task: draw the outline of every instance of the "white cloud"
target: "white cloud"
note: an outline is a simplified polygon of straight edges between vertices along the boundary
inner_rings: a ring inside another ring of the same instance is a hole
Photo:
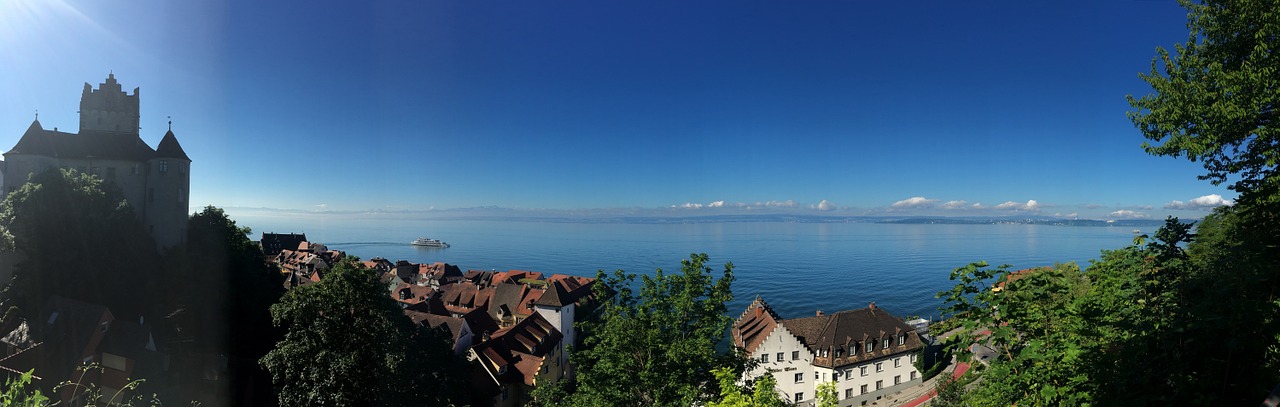
[[[719,201],[714,201],[707,205],[710,208],[721,208],[725,206],[725,201],[721,200]]]
[[[982,209],[986,207],[981,203],[979,201],[978,203],[974,203],[971,207],[975,209]]]
[[[1130,210],[1125,210],[1124,209],[1111,212],[1108,217],[1120,219],[1141,219],[1148,218],[1147,214],[1141,212]]]
[[[1011,201],[1007,201],[996,206],[997,209],[1008,209],[1022,211],[1034,211],[1039,209],[1040,204],[1035,200],[1028,200],[1025,204]]]
[[[939,201],[936,199],[928,199],[921,196],[917,196],[895,202],[890,206],[893,208],[924,208],[931,207]]]
[[[967,205],[967,202],[963,200],[953,200],[945,203],[940,206],[944,209],[959,209]]]
[[[835,209],[835,205],[824,199],[817,205],[817,209],[821,211],[828,211],[833,210]]]
[[[1211,194],[1195,198],[1187,202],[1175,200],[1164,206],[1165,209],[1192,209],[1205,210],[1220,206],[1231,206],[1235,204],[1232,200],[1228,200],[1217,194]]]
[[[704,206],[702,204],[698,203],[685,203],[679,206],[681,208],[696,209],[701,208]]]
[[[322,204],[317,204],[313,206],[317,208],[317,210],[323,210],[327,209],[327,203],[320,203]]]
[[[769,201],[762,204],[763,206],[768,207],[784,207],[791,208],[797,206],[793,200],[787,200],[785,201]],[[762,205],[758,203],[757,206]]]

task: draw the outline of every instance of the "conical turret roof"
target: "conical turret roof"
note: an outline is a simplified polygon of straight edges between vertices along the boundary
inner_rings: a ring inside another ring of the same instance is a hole
[[[169,130],[161,140],[157,148],[155,157],[160,158],[178,158],[191,161],[177,140],[172,130]]]

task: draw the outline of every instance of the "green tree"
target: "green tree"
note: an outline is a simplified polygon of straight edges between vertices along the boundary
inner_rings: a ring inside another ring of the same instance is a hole
[[[6,246],[14,250],[20,260],[14,268],[14,274],[3,295],[8,317],[22,316],[32,321],[49,296],[58,295],[108,306],[117,317],[134,318],[138,315],[158,313],[159,256],[155,244],[119,190],[95,177],[69,169],[47,171],[34,175],[19,189],[10,193],[0,205],[0,225],[6,233]]]
[[[33,374],[32,370],[13,378],[8,379],[2,393],[0,393],[0,405],[8,406],[31,407],[40,407],[49,405],[50,401],[48,397],[44,396],[38,388],[31,384]]]
[[[711,400],[707,403],[708,407],[781,407],[790,405],[781,398],[776,387],[776,382],[771,374],[763,375],[744,386],[739,386],[736,381],[741,375],[733,369],[725,367],[714,369],[712,372],[719,384],[720,392],[718,399]]]
[[[229,386],[236,400],[254,400],[264,404],[275,396],[270,393],[271,377],[257,361],[268,353],[284,334],[273,326],[269,308],[284,295],[283,278],[268,265],[258,245],[249,239],[251,231],[248,227],[240,227],[219,208],[208,206],[188,219],[186,246],[167,254],[166,272],[170,309],[185,309],[192,317],[195,345],[205,351],[229,356],[228,374]],[[256,394],[243,394],[254,389]]]
[[[274,323],[287,329],[286,337],[261,360],[279,387],[280,405],[335,406],[375,405],[390,406],[462,404],[467,375],[464,362],[452,353],[449,334],[441,330],[413,324],[370,271],[350,258],[336,264],[319,283],[290,290],[271,310]]]
[[[818,407],[838,407],[838,397],[836,387],[836,383],[832,381],[819,384],[816,389],[815,397],[816,403]]]
[[[1189,36],[1185,43],[1176,45],[1174,54],[1160,47],[1149,72],[1141,77],[1152,86],[1154,93],[1138,98],[1127,96],[1133,109],[1128,116],[1150,142],[1143,146],[1150,153],[1163,156],[1185,156],[1193,161],[1202,161],[1207,173],[1199,177],[1220,185],[1233,177],[1238,177],[1230,188],[1241,193],[1243,199],[1273,199],[1280,190],[1280,179],[1277,175],[1277,165],[1280,161],[1280,66],[1280,1],[1274,0],[1179,0],[1188,11]]]
[[[577,390],[570,400],[576,405],[629,406],[685,406],[705,402],[719,393],[718,383],[712,372],[719,367],[741,372],[746,359],[726,347],[721,347],[732,321],[727,315],[726,303],[731,300],[732,264],[726,264],[720,278],[714,278],[706,254],[695,254],[682,261],[681,274],[666,274],[660,269],[651,276],[640,276],[639,293],[633,291],[637,276],[619,270],[610,275],[600,271],[593,289],[602,303],[595,316],[578,324],[584,336],[584,346],[570,356],[577,368]]]

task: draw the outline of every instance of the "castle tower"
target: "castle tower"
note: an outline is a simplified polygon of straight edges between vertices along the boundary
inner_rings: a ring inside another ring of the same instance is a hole
[[[171,129],[161,139],[154,156],[147,161],[146,190],[144,222],[159,245],[166,247],[178,244],[185,240],[189,208],[190,176],[190,159],[185,153]]]
[[[99,84],[99,89],[94,90],[89,83],[84,83],[80,105],[80,132],[93,131],[115,132],[138,135],[140,114],[139,101],[139,88],[135,88],[132,95],[126,94],[111,72],[105,82]]]

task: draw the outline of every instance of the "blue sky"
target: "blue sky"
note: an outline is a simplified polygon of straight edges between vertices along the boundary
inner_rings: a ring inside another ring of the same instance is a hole
[[[1186,38],[1185,12],[1172,1],[998,2],[763,2],[437,1],[369,2],[104,2],[3,0],[0,9],[0,143],[11,148],[38,110],[44,127],[75,131],[81,83],[99,84],[111,70],[126,88],[141,87],[143,140],[155,146],[172,115],[174,131],[192,159],[192,204],[313,211],[419,210],[490,206],[530,209],[630,208],[701,215],[764,210],[845,214],[999,215],[1028,214],[1105,218],[1202,216],[1207,208],[1235,198],[1232,192],[1195,179],[1200,165],[1181,159],[1150,157],[1141,150],[1142,137],[1126,118],[1125,95],[1150,92],[1137,75],[1149,69],[1155,46],[1169,47]]]

